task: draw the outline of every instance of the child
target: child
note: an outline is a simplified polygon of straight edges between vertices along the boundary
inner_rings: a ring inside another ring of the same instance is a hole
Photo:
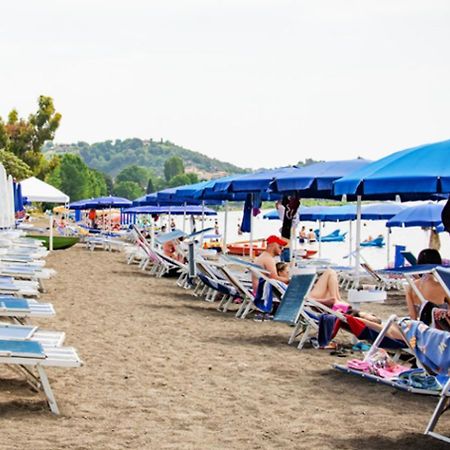
[[[276,268],[278,276],[289,278],[289,266],[287,263],[283,262],[277,262],[276,264]]]

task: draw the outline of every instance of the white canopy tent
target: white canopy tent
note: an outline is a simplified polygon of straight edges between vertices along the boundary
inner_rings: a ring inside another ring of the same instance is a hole
[[[71,198],[56,188],[34,177],[29,178],[21,182],[22,195],[27,198],[29,202],[37,202],[60,203],[68,203]]]
[[[65,194],[56,188],[34,177],[31,177],[21,182],[22,193],[23,197],[26,197],[28,202],[64,203],[65,204],[69,202],[70,198]],[[53,250],[53,217],[50,213],[49,246],[49,250]]]

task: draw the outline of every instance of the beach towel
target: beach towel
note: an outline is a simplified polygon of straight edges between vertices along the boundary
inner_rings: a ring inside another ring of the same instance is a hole
[[[273,304],[273,289],[272,285],[262,278],[259,278],[258,285],[254,301],[255,306],[260,310],[266,313],[271,312]]]
[[[289,240],[291,237],[291,233],[293,222],[296,218],[298,209],[300,205],[300,198],[296,195],[292,195],[288,196],[284,196],[281,204],[285,207],[284,211],[283,222],[281,232],[282,237]]]
[[[341,322],[336,316],[329,314],[321,314],[319,318],[319,322],[318,324],[319,328],[318,333],[318,342],[320,347],[326,347],[334,337],[339,329]]]
[[[252,194],[247,194],[246,199],[244,204],[243,215],[242,223],[240,228],[242,232],[250,232],[251,230],[251,221],[252,207],[253,209],[252,202]]]
[[[444,375],[450,375],[450,333],[442,330],[438,330],[428,326],[421,322],[410,320],[403,320],[400,325],[407,338],[410,345],[415,351],[417,357],[422,364],[437,374]]]

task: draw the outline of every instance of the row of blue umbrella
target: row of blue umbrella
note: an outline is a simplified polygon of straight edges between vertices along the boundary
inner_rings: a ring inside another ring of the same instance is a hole
[[[438,227],[442,225],[442,221],[441,216],[444,205],[437,203],[429,203],[411,206],[407,206],[397,203],[379,203],[373,204],[363,205],[361,209],[361,220],[387,220],[386,226],[390,228],[395,227]],[[352,221],[356,220],[356,205],[333,206],[324,206],[300,207],[299,216],[299,221],[318,221],[325,222]],[[265,214],[263,217],[270,220],[279,219],[278,211],[274,210]]]
[[[450,140],[442,142],[424,145],[397,152],[374,162],[361,159],[345,161],[333,161],[318,163],[305,167],[291,167],[261,171],[250,174],[231,176],[195,184],[168,189],[137,199],[134,204],[138,206],[150,205],[191,204],[212,204],[226,200],[235,201],[244,201],[249,193],[257,195],[260,200],[278,199],[282,194],[296,192],[303,198],[342,198],[343,194],[349,199],[356,198],[386,200],[400,196],[402,200],[420,200],[433,199],[435,194],[450,193]],[[84,208],[117,207],[127,207],[132,205],[127,200],[114,197],[102,197],[84,201]]]
[[[381,200],[396,199],[399,195],[402,200],[421,200],[434,199],[436,194],[450,193],[450,140],[442,142],[424,145],[397,152],[373,162],[362,159],[343,161],[333,161],[318,163],[305,167],[289,167],[261,171],[250,174],[229,176],[214,180],[164,190],[137,200],[141,204],[165,204],[201,203],[202,201],[219,202],[226,200],[239,201],[245,200],[249,193],[256,194],[260,200],[278,199],[282,194],[296,192],[303,198],[331,198],[340,199],[345,195],[348,200],[360,197],[364,199]]]

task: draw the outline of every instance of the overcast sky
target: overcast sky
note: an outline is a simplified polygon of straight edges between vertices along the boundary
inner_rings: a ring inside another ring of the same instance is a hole
[[[0,24],[0,115],[4,116],[15,106],[24,117],[35,110],[39,94],[51,95],[63,117],[55,142],[97,141],[130,137],[166,139],[188,148],[246,167],[269,167],[292,164],[307,157],[327,160],[352,158],[358,156],[375,159],[393,151],[421,144],[450,138],[450,2],[445,0],[128,0],[27,0],[3,3]]]

